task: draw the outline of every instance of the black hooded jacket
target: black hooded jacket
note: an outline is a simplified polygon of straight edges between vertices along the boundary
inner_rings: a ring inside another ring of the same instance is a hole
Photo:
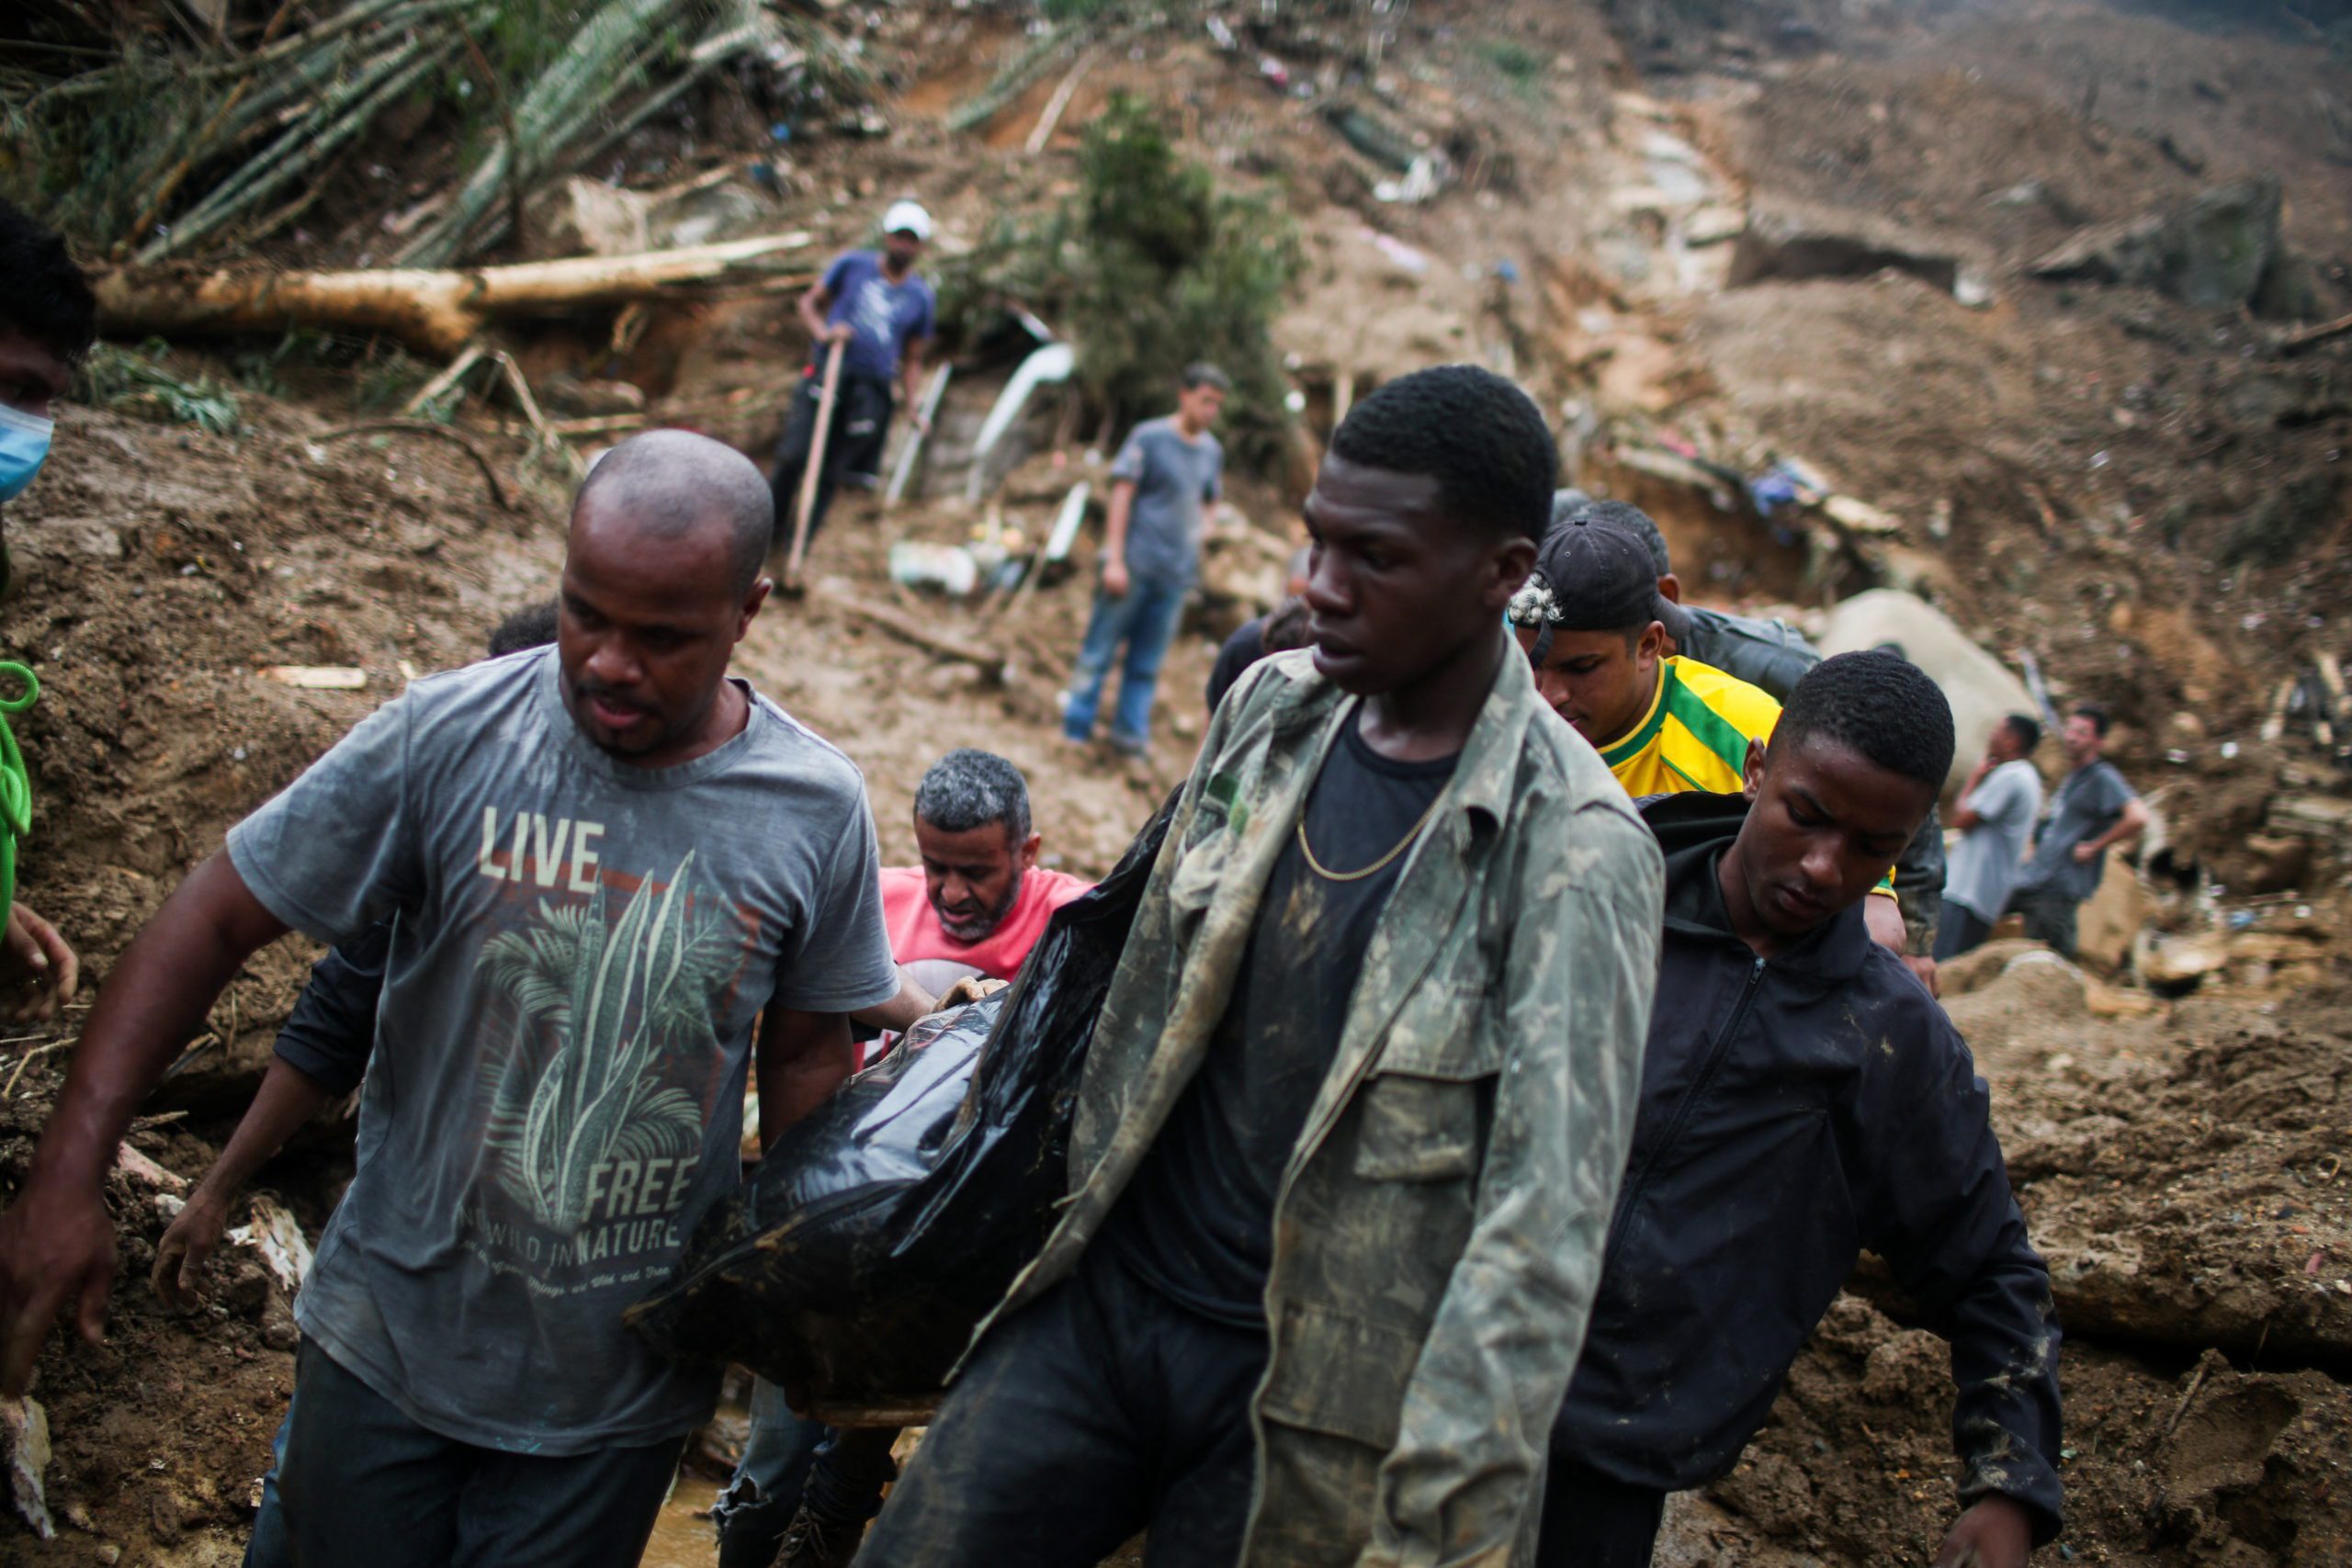
[[[2030,1247],[1988,1115],[1988,1090],[1948,1017],[1896,957],[1871,942],[1860,908],[1848,908],[1784,953],[1761,961],[1731,931],[1716,872],[1747,810],[1741,796],[1683,793],[1645,801],[1642,808],[1668,857],[1665,933],[1634,1139],[1586,1344],[1554,1437],[1555,1450],[1628,1483],[1670,1490],[1699,1486],[1727,1472],[1770,1408],[1798,1352],[1867,1247],[1878,1253],[1951,1348],[1962,1502],[2000,1493],[2031,1513],[2037,1545],[2055,1535],[2060,1524],[2058,1342],[2046,1266]]]

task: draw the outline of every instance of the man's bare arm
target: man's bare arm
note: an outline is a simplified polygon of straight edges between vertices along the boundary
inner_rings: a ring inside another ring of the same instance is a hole
[[[763,1018],[756,1057],[761,1145],[763,1151],[773,1146],[776,1138],[821,1102],[849,1076],[854,1057],[847,1014],[811,1013],[771,1006]]]
[[[800,320],[808,332],[813,344],[822,344],[831,341],[835,334],[826,317],[833,301],[831,293],[820,283],[802,295],[797,307]],[[850,333],[845,322],[838,334],[845,339]]]
[[[899,991],[890,1001],[852,1012],[849,1017],[857,1024],[902,1033],[916,1021],[938,1010],[938,1000],[917,983],[901,967],[899,971]]]
[[[198,1273],[225,1229],[230,1206],[255,1172],[334,1096],[327,1086],[282,1057],[273,1057],[254,1101],[223,1150],[188,1196],[186,1205],[160,1240],[150,1282],[166,1303],[180,1307],[191,1299]]]
[[[1103,588],[1114,597],[1124,597],[1131,583],[1126,562],[1126,543],[1133,503],[1138,487],[1136,480],[1120,479],[1114,482],[1107,507],[1106,536],[1102,553]]]
[[[22,1394],[43,1337],[63,1303],[78,1298],[80,1331],[94,1343],[100,1335],[115,1258],[101,1183],[137,1108],[187,1041],[198,1033],[218,995],[253,953],[287,930],[254,896],[222,852],[202,863],[184,881],[125,953],[102,988],[17,1199],[0,1219],[0,1394]]]

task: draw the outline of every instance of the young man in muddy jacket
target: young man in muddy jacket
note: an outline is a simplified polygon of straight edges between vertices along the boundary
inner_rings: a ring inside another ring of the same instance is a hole
[[[1655,963],[1660,889],[1657,849],[1593,751],[1544,707],[1500,622],[1547,518],[1554,448],[1538,410],[1506,380],[1467,366],[1403,377],[1359,404],[1335,435],[1305,511],[1316,546],[1306,592],[1316,645],[1256,665],[1219,708],[1181,800],[1090,1048],[1072,1139],[1072,1190],[1054,1234],[989,1324],[858,1560],[863,1568],[951,1563],[1006,1568],[1088,1568],[1148,1525],[1154,1568],[1363,1568],[1521,1560],[1531,1550],[1548,1429],[1581,1339],[1624,1147]]]
[[[2017,1568],[2060,1528],[2058,1348],[2046,1268],[2030,1246],[1988,1117],[1987,1089],[1951,1023],[1891,953],[1869,941],[1860,906],[1932,805],[1955,745],[1950,706],[1929,678],[1894,654],[1871,651],[1827,659],[1799,682],[1768,745],[1751,750],[1744,795],[1681,794],[1642,804],[1667,855],[1666,928],[1634,1139],[1588,1340],[1553,1438],[1540,1561],[1546,1568],[1639,1568],[1649,1562],[1665,1495],[1724,1475],[1770,1410],[1795,1357],[1866,1247],[1878,1253],[1952,1351],[1962,1512],[1934,1561],[1938,1568]]]

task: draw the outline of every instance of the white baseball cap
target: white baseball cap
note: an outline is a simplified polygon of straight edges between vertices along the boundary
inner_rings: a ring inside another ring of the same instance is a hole
[[[884,215],[882,229],[885,233],[910,232],[921,241],[928,242],[933,232],[933,220],[927,211],[919,204],[910,200],[901,200],[893,204]]]

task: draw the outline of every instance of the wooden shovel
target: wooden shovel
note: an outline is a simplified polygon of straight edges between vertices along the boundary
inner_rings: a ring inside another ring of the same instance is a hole
[[[813,504],[828,453],[829,439],[845,342],[838,339],[831,344],[825,364],[809,452],[805,464],[797,502],[793,537],[786,566],[785,585],[788,590],[798,592],[803,558]]]

